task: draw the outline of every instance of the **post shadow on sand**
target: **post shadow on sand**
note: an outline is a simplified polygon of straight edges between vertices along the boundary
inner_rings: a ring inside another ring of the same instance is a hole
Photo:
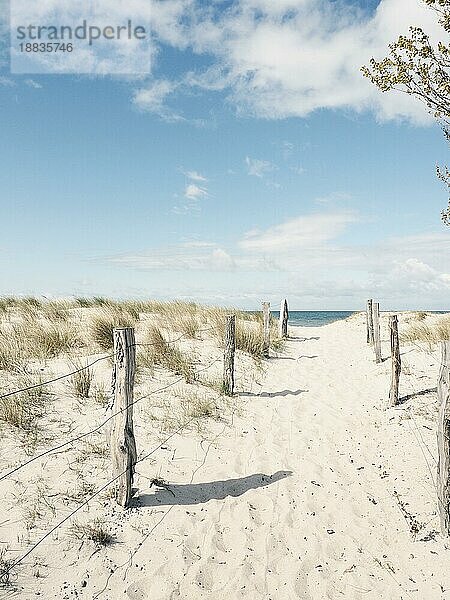
[[[408,401],[421,396],[437,392],[437,387],[426,389],[401,397],[398,401],[396,405],[400,405],[407,402]]]
[[[292,475],[292,471],[279,471],[271,475],[259,473],[240,478],[227,480],[193,484],[164,484],[164,486],[157,487],[154,494],[143,494],[133,499],[134,506],[141,507],[152,507],[164,505],[193,505],[205,503],[212,499],[223,500],[228,496],[237,497],[244,494],[247,490],[266,487],[283,479]]]
[[[290,390],[286,389],[278,392],[262,392],[258,393],[246,392],[239,392],[239,396],[250,397],[266,397],[272,398],[280,396],[284,397],[289,396],[296,396],[300,395],[304,393],[308,393],[309,390],[300,389],[294,390]]]
[[[300,337],[293,336],[289,336],[288,340],[291,341],[299,342],[312,341],[316,341],[320,339],[320,337],[316,336],[312,337],[308,337],[298,336]]]

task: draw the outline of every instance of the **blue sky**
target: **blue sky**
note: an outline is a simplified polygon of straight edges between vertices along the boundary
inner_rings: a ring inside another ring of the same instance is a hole
[[[356,68],[413,22],[434,26],[418,0],[384,0],[380,2],[321,2],[313,8],[310,0],[280,0],[276,7],[266,0],[219,3],[176,0],[153,4],[153,71],[145,78],[71,75],[12,75],[6,62],[0,72],[0,96],[2,236],[0,242],[0,294],[109,295],[116,297],[184,298],[254,308],[265,298],[276,304],[286,294],[297,309],[357,309],[372,295],[387,307],[448,309],[450,236],[438,217],[446,202],[445,190],[434,175],[435,165],[445,161],[447,149],[442,134],[421,105],[400,94],[381,95],[364,80]],[[214,16],[206,10],[214,4]]]

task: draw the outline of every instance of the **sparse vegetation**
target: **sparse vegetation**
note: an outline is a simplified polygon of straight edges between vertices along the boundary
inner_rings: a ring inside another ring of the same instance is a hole
[[[184,396],[182,405],[183,415],[189,418],[210,418],[217,415],[217,407],[213,398],[209,397],[206,393],[200,393],[196,391]]]
[[[43,414],[45,405],[49,397],[47,392],[43,387],[39,386],[5,398],[0,398],[0,420],[26,432],[29,432],[35,428],[36,422]],[[24,388],[41,383],[42,379],[28,376],[20,378],[17,383],[20,388]]]
[[[104,387],[100,385],[94,385],[93,387],[92,396],[96,403],[103,407],[107,406],[109,401],[109,397],[108,393]]]
[[[186,338],[194,339],[198,336],[199,326],[197,319],[192,316],[187,316],[181,318],[174,323],[176,329],[180,331]]]
[[[450,340],[450,316],[444,316],[431,323],[425,323],[421,322],[417,323],[411,323],[406,331],[401,334],[401,340],[406,343],[423,342],[427,343],[431,348],[440,341],[445,340]]]
[[[192,357],[182,351],[173,344],[168,343],[165,339],[159,328],[152,325],[148,331],[146,343],[150,345],[144,350],[142,361],[143,366],[147,366],[158,365],[169,370],[178,375],[182,375],[188,383],[195,381],[194,364]]]
[[[8,548],[9,547],[5,546],[0,549],[0,588],[6,588],[11,585],[12,569],[14,562],[12,559],[7,559]]]
[[[89,396],[94,375],[92,368],[88,367],[88,363],[77,360],[73,360],[72,363],[73,370],[76,371],[70,379],[70,383],[73,389],[75,396],[79,398],[88,398]]]
[[[113,329],[121,327],[133,327],[136,323],[136,316],[129,311],[118,306],[111,305],[101,309],[92,319],[90,326],[90,332],[92,340],[104,351],[108,351],[112,349],[113,345]]]
[[[26,317],[20,321],[3,325],[0,329],[0,368],[5,370],[18,371],[24,370],[24,364],[31,359],[46,359],[53,358],[80,345],[81,341],[74,326],[64,321],[56,322],[46,319],[33,319]]]
[[[104,547],[112,545],[115,541],[115,537],[107,529],[105,523],[102,519],[94,519],[92,522],[83,524],[75,523],[72,527],[72,533],[77,539],[84,540],[89,540],[99,547]]]

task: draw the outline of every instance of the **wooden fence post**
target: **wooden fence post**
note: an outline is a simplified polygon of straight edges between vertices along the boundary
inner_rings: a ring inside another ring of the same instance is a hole
[[[280,319],[279,323],[280,329],[280,338],[284,339],[288,337],[288,321],[289,315],[288,308],[288,304],[286,298],[281,302],[280,313]]]
[[[437,480],[438,508],[440,517],[441,531],[442,535],[446,537],[450,536],[450,341],[443,341],[441,344],[441,363],[438,384],[438,398],[439,406],[438,429],[437,435],[438,443],[438,467]]]
[[[262,352],[264,357],[267,358],[269,357],[270,340],[270,302],[262,302],[263,316],[263,345]]]
[[[367,320],[367,343],[369,344],[373,344],[374,342],[374,337],[373,314],[373,299],[369,299],[367,302],[366,314]]]
[[[224,345],[224,362],[223,385],[223,390],[225,394],[231,396],[234,392],[234,369],[235,347],[235,325],[236,319],[235,315],[230,315],[226,317]]]
[[[380,363],[382,361],[381,348],[381,341],[380,334],[381,336],[380,327],[380,318],[379,303],[377,302],[373,302],[373,308],[372,313],[373,317],[374,349],[375,353],[376,363]]]
[[[112,462],[113,477],[120,476],[114,483],[114,495],[118,504],[124,507],[129,506],[132,494],[132,484],[137,454],[133,428],[133,392],[135,372],[135,337],[133,328],[118,328],[113,330],[114,345],[113,398],[112,414],[119,413],[113,418],[110,433],[110,446]]]
[[[392,373],[391,376],[391,386],[389,395],[390,405],[394,406],[398,403],[399,395],[399,384],[401,372],[401,361],[398,328],[398,318],[396,314],[389,317],[389,323],[391,346]]]

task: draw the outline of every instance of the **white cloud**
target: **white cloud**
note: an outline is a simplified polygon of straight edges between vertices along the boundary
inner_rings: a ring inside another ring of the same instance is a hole
[[[297,166],[295,166],[291,167],[291,170],[295,173],[299,175],[303,175],[306,171],[307,170],[303,167],[299,165]]]
[[[252,176],[256,176],[262,178],[264,175],[273,171],[277,168],[274,164],[268,161],[259,159],[251,158],[247,156],[245,162],[247,166],[247,170],[248,174]]]
[[[15,82],[11,79],[7,77],[1,76],[0,77],[0,86],[9,87],[13,87],[15,86]]]
[[[176,90],[177,84],[167,80],[155,80],[147,85],[147,86],[135,91],[133,99],[133,103],[140,109],[144,111],[153,113],[157,115],[162,119],[168,122],[175,122],[184,120],[182,116],[175,111],[167,107],[166,102],[167,98]]]
[[[24,82],[26,85],[35,89],[42,89],[43,87],[41,84],[32,79],[26,79]]]
[[[101,3],[97,21],[120,24],[130,18],[137,23],[151,24],[153,35],[149,48],[141,49],[157,59],[158,52],[164,52],[164,44],[200,55],[207,55],[210,64],[206,70],[192,71],[192,67],[175,81],[149,80],[133,93],[133,101],[140,109],[151,112],[168,121],[176,122],[187,120],[177,111],[166,106],[173,93],[190,93],[192,88],[223,91],[239,111],[261,118],[274,119],[294,116],[304,117],[319,109],[373,110],[380,119],[407,118],[420,123],[428,122],[429,118],[422,104],[409,96],[399,93],[381,94],[360,72],[360,67],[374,57],[381,58],[386,55],[387,45],[401,33],[407,33],[410,25],[422,26],[434,38],[444,35],[436,20],[435,14],[420,0],[381,0],[374,12],[363,11],[357,3],[308,0],[236,0],[225,10],[221,1],[206,5],[198,0],[167,0],[162,1],[134,0],[126,3],[110,0]],[[91,49],[60,58],[60,70],[83,70],[83,66],[96,73],[104,73],[114,66],[113,72],[142,72],[132,70],[142,58],[136,45],[126,44],[110,60]],[[20,0],[27,22],[38,22],[57,11],[60,20],[67,18],[69,23],[84,10],[73,13],[73,1],[64,0],[36,3]]]
[[[201,174],[196,171],[186,171],[182,169],[181,168],[181,172],[189,179],[193,181],[202,182],[207,182],[207,178]]]
[[[186,177],[189,181],[185,185],[183,196],[186,200],[181,204],[173,207],[172,212],[179,215],[183,215],[192,212],[200,212],[200,200],[204,199],[209,197],[209,193],[205,183],[208,181],[206,177],[196,171],[187,171],[181,168],[179,169]]]
[[[255,13],[243,10],[237,19],[243,23],[243,31],[234,38],[225,58],[236,77],[232,95],[239,108],[266,118],[305,116],[315,110],[323,108],[352,108],[358,111],[371,108],[382,118],[405,116],[421,121],[426,118],[421,104],[402,94],[382,94],[362,76],[359,70],[372,56],[383,57],[386,53],[387,44],[402,32],[407,33],[409,24],[423,23],[427,29],[436,30],[435,17],[419,0],[382,0],[372,18],[363,17],[356,9],[342,3],[318,3],[313,0],[300,0],[295,3],[295,16],[284,20],[268,9],[263,18],[256,18]],[[261,7],[261,3],[256,0],[245,4]]]
[[[352,198],[349,194],[341,192],[334,192],[324,196],[320,196],[314,200],[316,204],[325,205],[331,205],[331,204],[349,200]]]
[[[320,213],[298,217],[289,221],[271,227],[262,232],[256,231],[249,231],[239,243],[240,248],[254,252],[269,252],[282,253],[300,250],[306,247],[311,250],[336,237],[343,232],[348,225],[358,220],[355,214],[350,212],[343,212],[339,213]]]
[[[137,0],[125,3],[118,0],[96,0],[96,2],[85,3],[74,0],[48,0],[40,2],[30,2],[26,0],[11,0],[11,23],[12,29],[32,23],[38,25],[47,25],[52,22],[56,27],[67,26],[74,30],[86,20],[89,26],[102,28],[109,26],[115,28],[126,25],[129,19],[136,26],[143,26],[147,33],[146,38],[141,40],[122,35],[119,39],[99,39],[90,45],[88,40],[73,39],[74,52],[34,53],[28,57],[23,57],[19,50],[13,46],[11,54],[11,67],[13,72],[22,73],[67,73],[101,75],[114,74],[120,76],[126,75],[134,77],[149,75],[152,57],[156,50],[154,42],[151,38],[152,2]],[[43,42],[49,41],[43,38]]]
[[[127,255],[109,258],[109,262],[113,263],[117,265],[146,270],[193,271],[232,271],[236,267],[233,258],[224,250],[216,245],[207,243],[194,245],[191,243],[184,243],[176,246],[156,249],[151,252],[139,255]]]
[[[259,231],[251,231],[228,245],[202,240],[187,240],[173,246],[153,249],[143,253],[109,257],[107,262],[129,269],[157,271],[195,271],[196,275],[189,276],[190,285],[199,287],[197,298],[204,301],[222,293],[220,273],[228,273],[224,290],[225,297],[239,299],[241,303],[290,295],[298,306],[324,308],[330,307],[349,308],[362,305],[367,297],[376,297],[395,308],[404,307],[447,308],[450,288],[450,233],[445,231],[382,239],[370,245],[358,244],[349,245],[345,242],[349,227],[364,221],[358,215],[344,210],[325,211],[301,216]]]
[[[443,34],[434,14],[421,0],[381,0],[376,10],[370,14],[361,10],[357,5],[343,2],[318,2],[314,0],[271,1],[267,0],[240,0],[221,13],[190,3],[182,21],[177,21],[178,45],[184,48],[189,45],[198,54],[209,53],[215,61],[204,73],[187,73],[184,82],[185,86],[196,86],[208,90],[226,90],[230,101],[234,103],[238,111],[262,118],[273,119],[295,116],[304,117],[318,109],[352,109],[358,111],[373,110],[380,119],[407,118],[419,123],[431,121],[422,103],[402,93],[381,94],[360,72],[360,67],[374,57],[381,58],[386,55],[387,45],[403,32],[407,34],[409,25],[421,25],[434,37]]]
[[[196,184],[190,184],[186,185],[184,195],[187,198],[191,200],[199,200],[208,196],[207,190],[203,187],[201,187]]]

